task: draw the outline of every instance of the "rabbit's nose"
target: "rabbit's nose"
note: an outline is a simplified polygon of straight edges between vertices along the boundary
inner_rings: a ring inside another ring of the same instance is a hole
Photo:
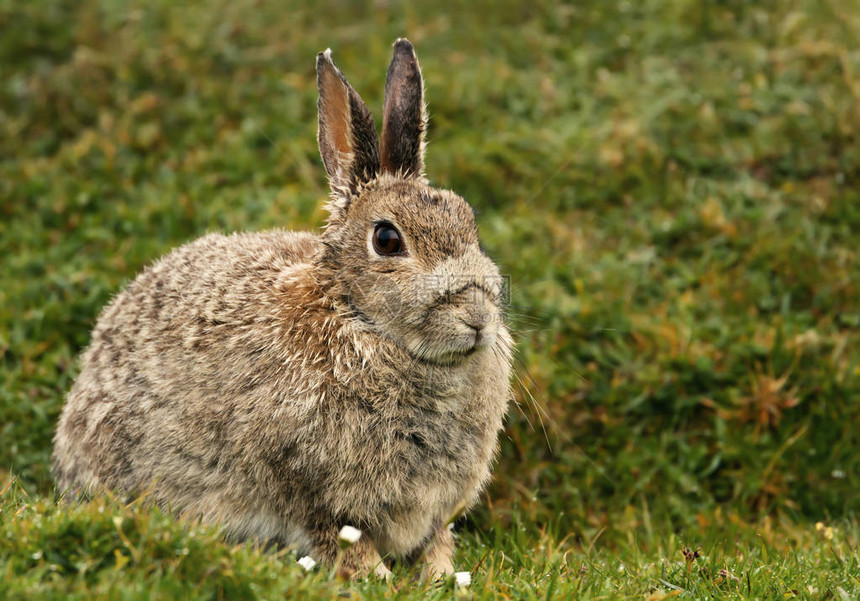
[[[483,341],[484,335],[484,324],[476,322],[475,320],[468,320],[461,317],[460,321],[466,325],[470,330],[470,334],[473,336],[471,344],[474,348]]]
[[[487,321],[487,317],[483,314],[470,311],[465,315],[460,317],[460,320],[467,326],[475,331],[476,335],[480,335],[480,332],[485,328]]]
[[[483,291],[477,290],[472,290],[471,295],[464,304],[458,316],[460,321],[469,328],[471,329],[474,336],[474,344],[481,344],[490,332],[488,330],[496,314],[496,309]]]
[[[466,324],[473,330],[474,334],[473,345],[477,346],[484,342],[486,335],[484,331],[484,326],[485,325],[481,324],[477,326],[470,324]]]

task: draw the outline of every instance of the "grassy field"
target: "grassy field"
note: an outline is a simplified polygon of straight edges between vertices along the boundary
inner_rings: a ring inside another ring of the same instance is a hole
[[[701,599],[854,599],[860,597],[860,22],[860,7],[853,0],[557,2],[478,2],[441,9],[438,4],[222,2],[0,1],[0,599],[63,599],[387,597]],[[510,315],[518,346],[516,393],[495,478],[482,507],[459,524],[458,568],[474,573],[469,590],[419,584],[402,568],[391,583],[342,583],[325,569],[306,574],[290,554],[224,544],[214,530],[180,525],[150,507],[104,500],[77,506],[56,506],[49,468],[52,432],[91,328],[103,304],[148,262],[205,232],[320,227],[327,186],[316,146],[315,54],[326,47],[379,118],[391,42],[403,34],[415,42],[424,72],[431,115],[427,169],[434,184],[459,191],[476,207],[484,246],[512,279]]]

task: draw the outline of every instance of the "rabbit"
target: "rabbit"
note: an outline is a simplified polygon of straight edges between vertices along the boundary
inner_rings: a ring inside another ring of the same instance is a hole
[[[181,517],[219,525],[230,540],[289,546],[359,578],[372,574],[388,578],[392,560],[416,563],[436,578],[454,573],[451,517],[474,506],[488,481],[511,394],[510,377],[513,343],[503,315],[504,288],[498,267],[480,250],[473,209],[455,192],[430,187],[424,173],[426,114],[422,74],[411,42],[398,39],[387,75],[381,136],[366,105],[332,61],[330,49],[317,55],[319,149],[331,186],[327,222],[319,235],[281,230],[227,235],[210,234],[168,253],[137,276],[100,315],[81,359],[81,371],[66,399],[54,438],[53,469],[60,495],[86,497],[109,491],[124,497],[142,494]],[[337,533],[347,524],[362,531],[362,537],[344,553]]]

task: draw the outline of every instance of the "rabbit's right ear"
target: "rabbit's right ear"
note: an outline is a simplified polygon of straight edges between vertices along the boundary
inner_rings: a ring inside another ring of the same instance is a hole
[[[317,56],[316,68],[319,93],[318,109],[319,117],[318,141],[321,155],[334,195],[329,208],[333,212],[346,210],[353,196],[361,185],[375,178],[379,171],[379,144],[371,114],[365,103],[334,64],[331,58],[331,51],[328,49]]]
[[[381,167],[383,171],[403,177],[423,179],[425,136],[427,125],[427,115],[424,100],[423,78],[413,46],[406,38],[398,38],[394,45],[394,53],[386,78],[381,145]]]

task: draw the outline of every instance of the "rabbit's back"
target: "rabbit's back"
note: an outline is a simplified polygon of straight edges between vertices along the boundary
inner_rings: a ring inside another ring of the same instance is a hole
[[[160,485],[175,488],[165,497],[196,499],[191,505],[199,506],[206,489],[218,485],[219,463],[228,460],[229,437],[223,425],[233,422],[232,432],[240,431],[244,413],[250,412],[254,387],[276,385],[280,358],[272,338],[282,323],[283,304],[277,299],[288,278],[304,269],[318,249],[318,238],[306,233],[274,231],[252,234],[208,235],[173,251],[140,274],[102,313],[94,330],[91,343],[81,360],[81,373],[67,399],[55,439],[54,466],[60,489],[107,489],[139,493],[164,474],[171,474],[182,490],[165,481]],[[201,490],[184,489],[195,482]]]

